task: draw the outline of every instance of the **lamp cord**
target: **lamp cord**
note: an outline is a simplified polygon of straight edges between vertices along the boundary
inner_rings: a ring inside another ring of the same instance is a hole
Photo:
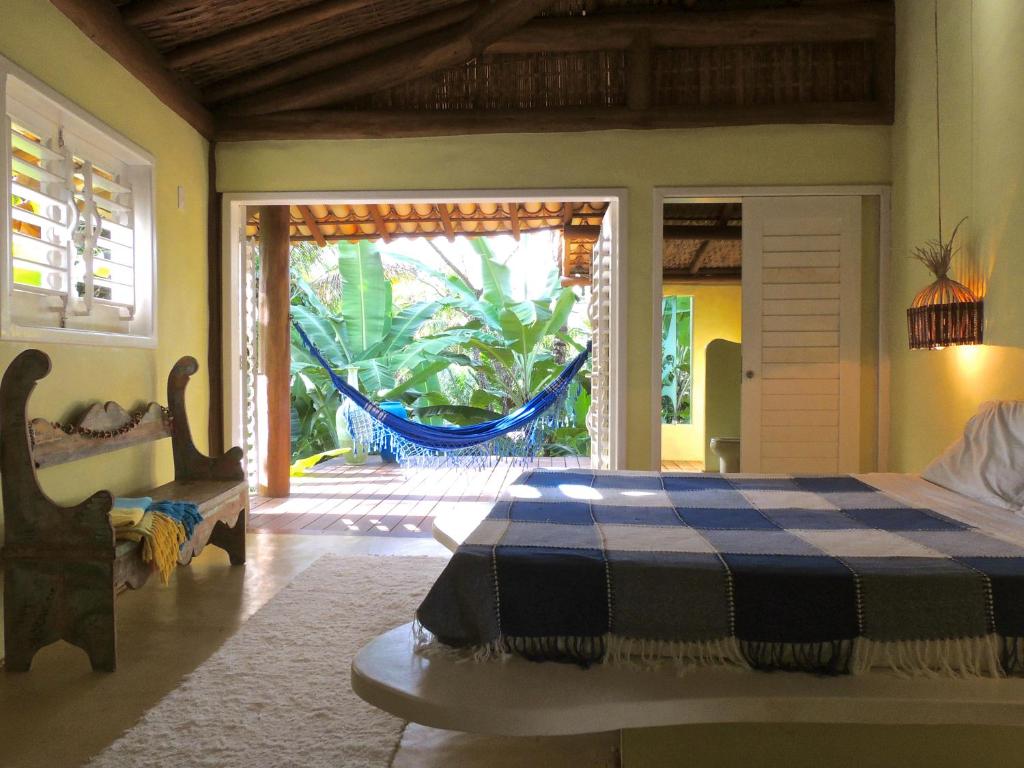
[[[938,218],[939,240],[940,248],[943,244],[942,211],[942,184],[941,161],[941,127],[940,118],[939,41],[939,23],[938,0],[934,0],[934,20],[935,68],[935,86],[936,98],[935,102],[937,147],[936,148],[937,170],[938,206]]]

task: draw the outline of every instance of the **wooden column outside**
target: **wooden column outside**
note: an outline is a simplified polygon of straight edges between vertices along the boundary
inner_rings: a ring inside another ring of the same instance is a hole
[[[260,208],[260,301],[259,314],[261,349],[260,387],[265,405],[261,442],[260,493],[272,497],[287,497],[290,489],[289,469],[290,463],[290,386],[289,271],[289,210],[287,206],[265,206]]]

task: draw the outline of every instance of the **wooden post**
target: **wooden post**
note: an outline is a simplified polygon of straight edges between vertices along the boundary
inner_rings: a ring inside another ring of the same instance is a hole
[[[289,208],[285,206],[262,206],[260,210],[260,299],[259,320],[263,354],[261,376],[266,402],[264,440],[261,452],[260,493],[271,497],[287,497],[290,489],[289,471],[290,461],[290,390],[289,265]]]

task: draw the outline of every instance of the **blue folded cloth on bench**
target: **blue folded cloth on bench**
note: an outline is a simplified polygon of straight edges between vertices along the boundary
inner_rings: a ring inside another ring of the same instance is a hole
[[[191,538],[195,529],[203,520],[196,504],[189,502],[168,500],[152,503],[149,507],[149,511],[158,512],[181,523],[184,527],[187,538]]]

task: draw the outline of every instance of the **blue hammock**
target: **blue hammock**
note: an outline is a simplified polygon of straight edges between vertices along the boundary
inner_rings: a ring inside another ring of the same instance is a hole
[[[402,464],[430,464],[485,465],[496,457],[511,457],[525,460],[535,456],[546,430],[561,425],[560,414],[571,383],[587,361],[591,350],[591,343],[542,390],[518,409],[500,418],[468,426],[433,426],[412,421],[383,409],[339,377],[296,320],[293,324],[304,346],[325,370],[339,393],[353,406],[346,409],[345,415],[355,444],[366,449],[389,451]]]

